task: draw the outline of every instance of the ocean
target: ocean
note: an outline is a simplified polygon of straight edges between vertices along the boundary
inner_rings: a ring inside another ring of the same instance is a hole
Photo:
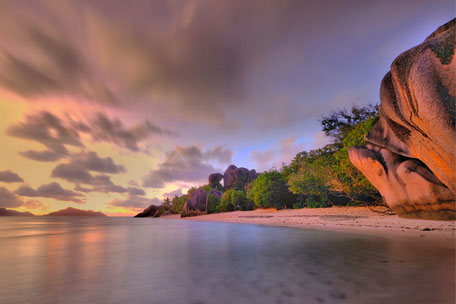
[[[0,217],[0,303],[194,303],[371,303],[455,303],[455,248],[431,246],[425,242],[360,234],[251,225],[188,221],[173,219],[144,218],[52,217]]]

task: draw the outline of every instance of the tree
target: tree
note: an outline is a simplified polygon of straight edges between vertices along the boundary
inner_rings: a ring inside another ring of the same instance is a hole
[[[177,214],[178,214],[182,213],[183,207],[185,203],[188,199],[190,197],[187,193],[186,195],[179,196],[175,196],[172,201],[171,203],[172,205],[171,209]]]
[[[247,198],[253,201],[256,207],[263,208],[267,208],[274,207],[278,209],[281,209],[285,207],[292,207],[295,202],[296,204],[296,196],[289,191],[286,178],[283,173],[274,170],[260,174],[258,178],[253,181],[250,189],[247,194]]]
[[[299,195],[298,204],[292,207],[324,207],[332,205],[329,199],[332,179],[331,170],[334,162],[333,151],[326,147],[321,149],[313,150],[309,152],[304,151],[298,154],[289,166],[284,166],[282,169],[283,173],[287,178],[291,193]]]
[[[253,202],[248,199],[245,194],[243,190],[236,190],[230,189],[225,192],[221,199],[219,206],[217,207],[217,211],[221,212],[225,212],[239,210],[253,210],[254,206]]]
[[[217,207],[220,205],[221,201],[216,195],[212,194],[208,194],[207,199],[207,209],[208,213],[214,213],[217,211]]]
[[[166,197],[163,201],[162,205],[161,206],[166,210],[170,210],[172,206],[172,203],[169,197]]]
[[[381,202],[381,196],[360,171],[355,168],[351,163],[348,156],[348,146],[359,146],[365,144],[365,136],[378,119],[378,105],[369,105],[367,106],[354,106],[349,110],[338,110],[323,118],[321,122],[324,132],[335,141],[321,149],[298,153],[290,165],[282,167],[283,174],[287,177],[290,190],[299,196],[300,206],[317,207],[329,206],[338,198],[343,198],[342,201],[365,202]]]
[[[371,118],[378,116],[379,104],[371,104],[363,106],[357,105],[353,105],[350,110],[344,109],[340,109],[322,117],[321,122],[323,132],[328,136],[334,139],[336,145],[340,145],[345,137],[350,133],[354,126],[361,122],[365,121]]]
[[[350,131],[342,140],[340,149],[334,153],[334,163],[331,168],[333,179],[332,189],[342,192],[355,202],[360,202],[379,203],[383,205],[382,198],[378,191],[367,179],[350,161],[348,155],[348,147],[358,147],[366,144],[365,137],[368,132],[378,120],[378,116],[374,116],[358,123],[352,127]]]
[[[206,191],[206,193],[210,193],[213,189],[210,185],[204,185],[199,188],[202,189]],[[194,191],[193,189],[192,193]]]

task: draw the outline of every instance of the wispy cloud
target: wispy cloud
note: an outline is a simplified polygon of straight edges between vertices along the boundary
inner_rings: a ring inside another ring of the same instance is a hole
[[[18,188],[15,193],[21,196],[30,197],[36,197],[51,198],[62,201],[69,201],[80,204],[86,203],[82,199],[81,194],[73,191],[62,188],[59,183],[53,182],[53,183],[42,185],[35,189],[29,186],[25,185]]]
[[[9,170],[5,170],[7,171],[0,171],[0,182],[8,183],[23,182],[24,180],[16,173]]]
[[[206,179],[210,173],[218,172],[222,170],[216,168],[210,163],[210,159],[214,157],[218,162],[226,165],[230,163],[232,153],[230,150],[217,147],[203,152],[199,146],[187,146],[189,147],[176,146],[174,149],[166,153],[164,161],[158,165],[157,169],[150,171],[148,175],[143,178],[143,186],[154,188],[164,188],[166,183],[181,181],[186,182],[199,182]]]
[[[22,199],[20,198],[14,193],[10,191],[6,188],[4,187],[0,187],[0,207],[7,208],[14,208],[19,207],[24,204],[23,203]]]

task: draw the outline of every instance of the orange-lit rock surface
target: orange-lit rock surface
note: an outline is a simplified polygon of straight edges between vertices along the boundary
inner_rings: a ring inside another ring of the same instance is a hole
[[[421,44],[403,53],[395,59],[391,66],[391,71],[386,74],[382,82],[380,92],[381,103],[379,111],[380,117],[378,122],[368,134],[366,138],[370,144],[360,148],[350,148],[349,153],[350,159],[355,166],[362,171],[383,196],[386,202],[399,216],[434,219],[455,219],[456,201],[456,68],[455,43],[455,19],[440,27]]]

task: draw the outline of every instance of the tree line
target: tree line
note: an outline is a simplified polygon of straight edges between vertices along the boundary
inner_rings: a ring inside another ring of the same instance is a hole
[[[332,139],[331,143],[321,148],[298,153],[290,164],[283,164],[280,169],[271,169],[262,173],[251,183],[238,183],[235,188],[226,190],[221,199],[210,194],[208,198],[208,213],[241,210],[252,210],[256,208],[307,208],[326,207],[336,205],[383,204],[381,195],[364,176],[361,172],[352,165],[348,157],[348,147],[365,145],[366,134],[378,120],[378,105],[373,104],[362,106],[354,105],[349,109],[343,109],[335,111],[323,117],[320,121],[323,132]],[[171,200],[167,197],[165,201],[175,213],[180,213],[185,202],[197,188],[191,188],[187,194],[175,197]],[[201,187],[208,193],[213,189],[208,185]]]

